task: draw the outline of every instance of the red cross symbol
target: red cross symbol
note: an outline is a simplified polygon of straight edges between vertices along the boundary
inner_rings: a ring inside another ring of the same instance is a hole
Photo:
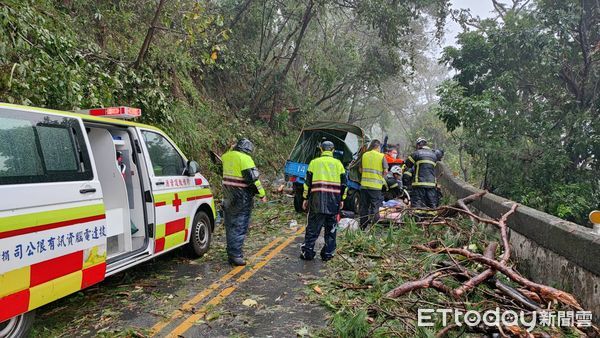
[[[177,193],[175,193],[174,200],[173,199],[172,203],[176,210],[176,212],[179,212],[179,207],[181,206],[182,202],[181,198],[180,200]]]

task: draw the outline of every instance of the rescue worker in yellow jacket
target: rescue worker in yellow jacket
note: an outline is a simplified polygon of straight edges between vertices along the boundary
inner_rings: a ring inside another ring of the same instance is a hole
[[[301,253],[300,258],[304,260],[312,260],[315,256],[314,246],[323,226],[325,243],[320,253],[321,259],[327,261],[333,258],[336,246],[337,216],[343,207],[343,202],[347,194],[345,168],[341,162],[333,157],[334,145],[331,141],[323,141],[320,146],[322,152],[320,157],[313,159],[309,164],[304,185],[303,201],[303,209],[308,210],[308,223],[306,229],[304,242],[301,247]]]
[[[362,156],[360,169],[361,175],[360,202],[359,210],[360,216],[360,226],[362,230],[366,229],[368,225],[376,223],[379,219],[379,209],[383,203],[383,199],[382,188],[386,183],[384,178],[387,173],[388,164],[385,158],[385,155],[381,153],[381,141],[374,139],[369,146],[369,151],[365,152]]]
[[[259,179],[259,173],[251,156],[254,147],[251,141],[245,138],[241,138],[233,149],[227,152],[222,156],[223,168],[223,190],[224,198],[223,202],[224,220],[226,235],[228,260],[232,265],[241,266],[245,265],[242,249],[245,237],[247,233],[253,204],[254,195],[258,195],[264,203],[267,201],[265,191]]]

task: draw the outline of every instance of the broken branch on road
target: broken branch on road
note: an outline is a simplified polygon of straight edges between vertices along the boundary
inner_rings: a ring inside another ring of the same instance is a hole
[[[436,331],[416,327],[417,309],[424,307],[436,309],[456,309],[464,312],[475,309],[481,312],[498,308],[502,311],[522,311],[525,316],[532,316],[532,312],[582,310],[582,306],[574,295],[554,287],[534,282],[521,275],[513,266],[512,250],[510,246],[508,222],[520,206],[515,203],[497,220],[477,213],[470,205],[485,195],[484,191],[430,211],[431,218],[412,218],[420,209],[400,208],[390,211],[402,214],[387,226],[374,227],[367,232],[345,231],[340,234],[338,256],[343,258],[331,270],[331,282],[319,282],[324,292],[320,300],[337,313],[332,320],[336,322],[343,312],[345,317],[341,322],[369,326],[368,333],[375,335],[399,335],[410,336],[421,330],[428,330],[433,337]],[[454,332],[496,334],[503,336],[562,336],[572,333],[577,334],[585,328],[567,327],[536,328],[532,334],[517,326],[505,325],[490,326],[481,325],[474,327],[446,325],[440,327],[436,325],[438,337],[445,336]],[[596,336],[599,331],[595,326],[584,329],[587,336]],[[364,315],[364,322],[354,321]],[[413,322],[405,319],[413,317]]]

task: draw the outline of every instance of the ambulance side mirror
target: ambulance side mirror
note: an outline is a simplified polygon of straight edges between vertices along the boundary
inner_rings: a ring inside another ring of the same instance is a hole
[[[196,161],[190,160],[187,163],[186,169],[187,175],[191,177],[193,176],[200,171],[200,166]]]

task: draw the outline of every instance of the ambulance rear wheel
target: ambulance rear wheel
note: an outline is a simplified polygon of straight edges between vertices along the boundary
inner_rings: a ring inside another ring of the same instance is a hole
[[[0,338],[17,338],[26,337],[33,323],[35,316],[35,311],[30,311],[0,323]]]
[[[203,211],[199,211],[195,215],[191,229],[191,236],[190,241],[188,245],[191,253],[193,256],[200,257],[204,255],[209,249],[212,238],[211,225],[211,221],[208,215]]]

